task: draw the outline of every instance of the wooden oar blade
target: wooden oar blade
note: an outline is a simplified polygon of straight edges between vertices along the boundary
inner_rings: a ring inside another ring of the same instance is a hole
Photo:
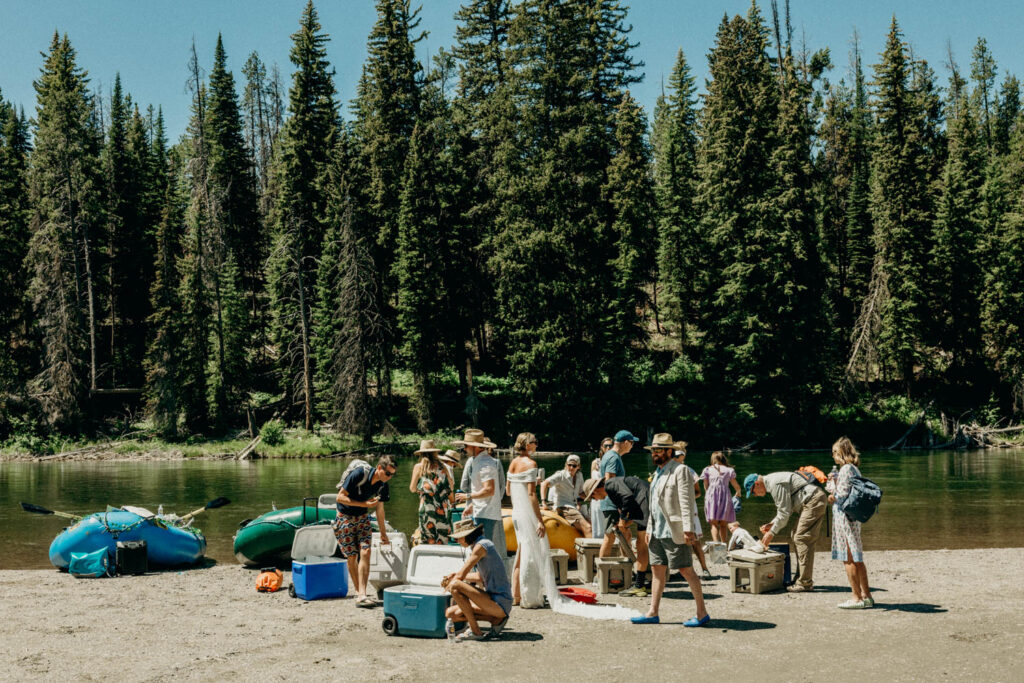
[[[56,514],[53,511],[31,503],[21,502],[20,504],[23,510],[27,512],[39,514],[50,515]]]

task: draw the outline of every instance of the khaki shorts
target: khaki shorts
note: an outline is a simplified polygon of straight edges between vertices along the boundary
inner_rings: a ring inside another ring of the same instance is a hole
[[[687,544],[677,544],[670,538],[656,538],[652,536],[649,540],[649,561],[652,566],[668,566],[670,571],[674,571],[693,567],[691,546]]]
[[[571,524],[575,524],[586,520],[576,507],[564,507],[556,508],[555,512]]]

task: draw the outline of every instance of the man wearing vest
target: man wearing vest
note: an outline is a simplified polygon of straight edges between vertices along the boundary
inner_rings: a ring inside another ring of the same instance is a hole
[[[777,508],[773,521],[760,527],[762,534],[761,544],[767,548],[776,535],[785,527],[793,513],[800,514],[793,537],[796,548],[799,576],[798,582],[787,588],[791,592],[805,592],[813,590],[814,545],[822,533],[827,506],[827,495],[823,489],[796,472],[779,472],[762,476],[755,473],[747,476],[744,482],[747,498],[752,494],[759,497],[770,494]]]

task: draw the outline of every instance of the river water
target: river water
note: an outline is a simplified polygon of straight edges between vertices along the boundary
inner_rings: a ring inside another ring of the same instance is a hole
[[[61,518],[24,513],[19,506],[20,500],[78,515],[101,511],[108,505],[130,504],[184,514],[221,495],[231,499],[231,505],[202,513],[196,521],[208,537],[208,556],[219,562],[234,562],[231,539],[240,521],[258,516],[276,504],[278,508],[300,505],[303,497],[333,492],[346,463],[339,460],[272,460],[250,461],[173,461],[33,463],[0,463],[0,569],[48,568],[48,546],[66,523]],[[866,549],[913,549],[1011,547],[1024,546],[1024,450],[994,449],[985,451],[869,452],[862,455],[862,472],[881,486],[885,496],[877,514],[863,528]],[[832,464],[827,452],[736,455],[731,459],[741,479],[750,472],[768,473],[813,464],[828,472]],[[403,459],[391,487],[391,500],[386,507],[387,519],[401,531],[411,534],[415,527],[418,498],[407,489],[414,460]],[[752,533],[775,514],[769,498],[744,500],[739,522]],[[625,456],[628,473],[644,477],[654,469],[646,450]],[[687,462],[699,472],[708,462],[708,453],[692,453]],[[562,458],[538,458],[548,475],[563,466]],[[584,454],[584,471],[589,472],[590,457]],[[822,539],[820,550],[829,548],[829,539]]]

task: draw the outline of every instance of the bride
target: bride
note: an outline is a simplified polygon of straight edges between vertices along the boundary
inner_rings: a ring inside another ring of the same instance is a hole
[[[536,493],[538,478],[537,462],[532,457],[537,448],[537,439],[532,433],[520,433],[513,448],[516,455],[509,466],[506,491],[512,500],[512,515],[518,548],[512,580],[513,604],[528,608],[544,607],[545,597],[554,611],[594,619],[626,620],[640,612],[610,605],[584,605],[564,597],[558,592],[550,559],[550,547]]]
[[[509,467],[507,481],[507,493],[511,496],[513,507],[513,519],[518,548],[512,578],[513,604],[529,608],[543,607],[545,590],[541,558],[549,558],[549,545],[536,494],[538,474],[537,463],[532,457],[537,448],[537,438],[531,433],[519,433],[513,448],[516,455]]]

